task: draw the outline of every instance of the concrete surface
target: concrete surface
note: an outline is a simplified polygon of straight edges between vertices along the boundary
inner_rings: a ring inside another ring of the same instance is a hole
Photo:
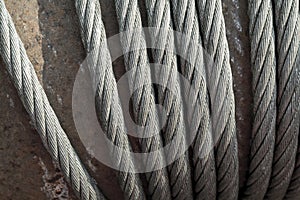
[[[79,139],[72,118],[71,101],[73,84],[79,65],[85,58],[84,50],[81,42],[78,22],[73,1],[69,0],[60,1],[56,0],[6,0],[6,5],[12,16],[30,59],[34,65],[40,80],[44,87],[50,102],[57,114],[73,145],[97,182],[109,199],[121,199],[122,194],[114,176],[114,171],[108,168],[89,156]],[[52,162],[50,157],[44,148],[38,134],[30,124],[30,120],[17,95],[16,91],[10,81],[4,66],[1,61],[0,66],[0,187],[1,199],[25,200],[46,199],[76,199],[72,191],[67,186],[58,168]],[[248,164],[249,144],[251,132],[251,107],[252,103],[251,90],[251,80],[248,31],[248,22],[246,0],[223,0],[223,5],[231,54],[231,61],[234,78],[234,88],[236,99],[236,110],[239,146],[240,170],[240,188],[244,183]],[[112,1],[101,0],[102,4],[103,19],[106,26],[108,37],[118,33],[115,11]],[[122,57],[113,63],[116,76],[118,79],[124,72]],[[144,0],[140,2],[142,9]]]

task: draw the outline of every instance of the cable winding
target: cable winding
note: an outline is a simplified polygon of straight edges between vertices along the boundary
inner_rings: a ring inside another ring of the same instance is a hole
[[[39,82],[34,69],[28,58],[24,47],[17,33],[12,20],[6,8],[3,0],[0,0],[0,53],[2,57],[12,81],[14,84],[21,100],[36,128],[45,146],[53,158],[59,165],[63,173],[75,192],[81,199],[90,200],[102,200],[106,199],[98,189],[96,184],[82,164],[78,156],[72,146],[66,134],[62,128],[57,117],[52,108],[42,87]]]
[[[274,15],[277,44],[276,48],[277,50],[277,78],[278,82],[277,111],[277,128],[274,153],[272,172],[271,178],[266,196],[267,198],[276,199],[283,199],[284,196],[288,188],[295,165],[296,153],[298,144],[299,126],[299,113],[298,115],[299,107],[299,66],[296,66],[296,60],[298,49],[299,39],[293,39],[293,37],[300,37],[293,34],[297,33],[297,27],[295,27],[297,22],[299,7],[299,2],[280,0],[274,3],[275,12]],[[298,44],[294,43],[298,40]]]
[[[199,35],[199,28],[197,19],[195,13],[195,6],[193,1],[172,1],[173,8],[179,6],[177,5],[187,6],[186,12],[186,25],[177,24],[177,22],[183,22],[178,17],[184,16],[185,14],[181,15],[183,10],[179,11],[180,16],[173,16],[175,23],[175,29],[183,33],[182,42],[178,37],[179,51],[183,50],[182,55],[186,56],[187,60],[182,60],[180,67],[184,77],[190,82],[192,88],[186,99],[186,103],[193,104],[186,106],[192,109],[186,112],[192,113],[189,119],[189,131],[196,132],[195,140],[192,145],[193,171],[194,190],[196,199],[216,199],[216,179],[214,157],[213,151],[211,151],[213,148],[211,133],[211,128],[209,111],[207,99],[207,92],[205,76],[205,71],[201,65],[202,56],[198,44],[201,43],[201,39]],[[170,6],[169,2],[163,1],[150,1],[148,10],[153,14],[148,17],[154,21],[148,25],[152,26],[155,21],[163,29],[158,34],[168,34],[164,36],[166,38],[164,42],[158,40],[156,45],[162,45],[167,47],[166,49],[171,49],[174,47],[168,47],[174,43],[172,27],[173,27],[173,23],[171,19]],[[176,56],[171,54],[165,54],[166,57],[169,56],[171,60],[169,65],[174,67],[177,72]],[[181,26],[186,26],[182,30]],[[189,90],[187,87],[183,89]]]
[[[152,159],[145,159],[143,164],[148,167],[156,168],[167,159],[176,160],[166,168],[145,173],[149,197],[144,192],[139,175],[135,173],[135,162],[129,153],[131,149],[129,139],[126,134],[126,127],[106,38],[105,28],[101,16],[101,8],[98,0],[76,0],[75,4],[81,28],[82,39],[86,52],[91,57],[94,77],[97,81],[96,94],[96,108],[100,123],[108,138],[117,146],[122,147],[125,151],[111,151],[112,160],[115,164],[129,170],[118,172],[118,179],[126,200],[143,199],[238,199],[238,163],[235,118],[235,106],[229,57],[229,50],[226,38],[225,24],[220,0],[146,0],[148,25],[157,28],[150,31],[152,42],[157,49],[152,49],[154,62],[163,66],[154,70],[154,78],[163,81],[164,87],[158,87],[158,102],[164,106],[167,116],[166,122],[160,137],[160,123],[155,106],[155,95],[151,80],[151,70],[146,49],[146,38],[144,34],[137,0],[115,0],[117,14],[119,25],[126,70],[132,72],[128,85],[133,95],[133,114],[136,123],[143,127],[139,144],[143,153],[156,152],[179,137],[175,142],[178,149],[168,149],[165,154],[159,153]],[[253,76],[254,114],[248,178],[242,194],[242,199],[297,199],[300,195],[300,147],[299,143],[300,115],[300,57],[299,0],[274,0],[274,14],[271,0],[248,0],[249,28],[251,43],[251,61]],[[77,195],[82,199],[104,200],[106,199],[79,159],[51,106],[34,70],[3,1],[0,0],[0,52],[12,81],[44,144],[54,160],[58,163],[63,173]],[[186,132],[196,132],[195,140],[192,144],[192,170],[190,169],[188,154],[181,151],[187,144]],[[213,59],[213,65],[203,68],[205,57],[199,43]],[[185,56],[186,60],[180,59],[178,67],[175,52],[170,52],[176,44],[181,54]],[[192,88],[181,85],[177,67],[189,82]],[[183,100],[191,109],[185,122]],[[173,25],[175,30],[181,32],[184,36],[174,38]],[[215,152],[211,151],[216,142]]]
[[[235,113],[235,103],[234,99],[232,75],[229,60],[229,50],[226,37],[225,24],[222,9],[222,5],[220,0],[205,0],[201,1],[196,1],[199,14],[200,30],[202,34],[204,48],[213,59],[213,66],[210,66],[207,71],[208,75],[209,89],[212,108],[211,114],[212,116],[213,133],[218,139],[215,152],[217,171],[217,187],[218,199],[237,199],[238,193],[238,169],[238,156],[236,130]]]
[[[259,0],[261,1],[248,0],[249,7],[248,9],[250,20],[251,59],[253,76],[254,110],[254,122],[252,132],[252,140],[250,156],[250,164],[248,178],[245,190],[243,195],[245,199],[263,199],[268,187],[269,182],[271,175],[273,154],[274,150],[275,138],[276,102],[276,70],[275,53],[273,23],[272,9],[271,0]]]
[[[193,119],[189,123],[193,125],[192,131],[196,133],[196,140],[193,144],[193,151],[192,155],[193,157],[194,171],[193,175],[195,185],[194,190],[196,194],[196,199],[205,198],[213,199],[215,195],[215,181],[214,160],[213,155],[210,151],[209,156],[202,154],[205,154],[204,150],[206,143],[213,143],[209,139],[208,134],[210,134],[209,127],[209,120],[205,121],[205,117],[209,118],[208,111],[202,118],[202,113],[205,112],[205,105],[207,106],[206,102],[203,102],[203,93],[205,96],[205,91],[198,94],[201,87],[192,88],[198,92],[192,92],[193,104],[193,108],[192,112],[199,116],[194,116],[190,118]],[[155,62],[165,64],[160,71],[156,73],[162,79],[169,76],[169,78],[164,85],[174,88],[170,91],[175,91],[180,94],[181,90],[179,85],[180,81],[178,76],[176,55],[174,53],[174,41],[173,24],[171,19],[170,6],[168,1],[147,0],[146,4],[148,12],[148,26],[159,27],[153,34],[153,38],[155,43],[155,47],[160,47],[157,49],[165,49],[166,52],[157,50],[153,50],[153,54]],[[168,113],[178,113],[179,116],[174,116],[170,115],[168,120],[171,125],[177,119],[177,124],[180,125],[184,122],[181,113],[183,107],[182,103],[177,101],[181,99],[180,95],[175,99],[171,98],[167,90],[159,89],[159,97],[166,107],[167,108],[171,108]],[[179,128],[175,127],[175,130],[181,130],[185,127]],[[195,73],[195,77],[199,77],[199,73]],[[190,192],[183,188],[181,191]],[[195,84],[200,83],[195,80]],[[168,134],[172,135],[171,130]],[[164,132],[168,133],[168,129]],[[200,105],[201,108],[196,107]],[[175,108],[180,110],[176,111]],[[189,67],[193,67],[190,64]],[[176,196],[180,199],[180,196]]]
[[[179,140],[175,140],[177,142],[176,146],[183,148],[185,140],[184,137],[186,135],[183,116],[183,108],[180,90],[179,80],[177,74],[177,61],[176,57],[172,52],[174,45],[174,39],[172,30],[170,28],[171,23],[170,12],[170,7],[168,1],[146,0],[146,4],[148,20],[148,26],[153,27],[150,31],[150,36],[155,49],[152,49],[154,63],[163,65],[154,69],[155,79],[160,80],[162,86],[158,87],[158,101],[164,106],[166,114],[168,117],[162,134],[164,135],[165,143],[173,142],[175,137],[179,135],[181,137]],[[190,180],[191,178],[185,166],[188,161],[187,153],[178,151],[179,150],[171,151],[168,148],[166,155],[168,159],[177,160],[167,169],[169,169],[170,182],[173,199],[187,199],[192,198],[192,189]],[[172,158],[180,153],[183,154],[178,160]],[[175,90],[176,94],[172,94]]]
[[[88,55],[93,74],[99,79],[96,91],[96,107],[99,120],[106,135],[113,143],[115,145],[124,149],[124,151],[111,151],[112,160],[117,167],[122,165],[122,168],[129,170],[127,171],[117,171],[119,183],[124,193],[125,199],[146,199],[139,176],[134,173],[135,169],[133,158],[131,157],[129,153],[131,149],[128,137],[127,137],[125,124],[115,78],[113,73],[112,64],[109,51],[107,46],[105,29],[101,17],[101,12],[99,0],[76,0],[75,3],[78,16],[81,28],[81,33],[83,42]]]
[[[278,90],[278,112],[277,123],[278,129],[276,141],[274,161],[276,162],[274,173],[278,174],[278,181],[281,180],[283,184],[280,195],[274,194],[278,198],[283,198],[292,199],[298,198],[300,194],[300,169],[299,146],[298,142],[299,138],[299,125],[300,121],[299,116],[300,96],[299,92],[300,68],[300,52],[299,47],[300,43],[299,14],[299,1],[295,0],[288,1],[286,0],[277,0],[279,1],[274,1],[277,45],[278,75],[279,79]]]
[[[151,137],[139,139],[141,148],[143,152],[150,152],[157,151],[157,156],[153,159],[147,159],[145,165],[155,167],[164,161],[164,155],[159,151],[163,146],[163,142],[159,132],[159,122],[156,110],[155,99],[151,79],[151,70],[148,59],[146,49],[146,42],[142,27],[140,12],[138,6],[137,0],[116,0],[115,3],[121,36],[121,43],[123,48],[126,72],[131,71],[133,76],[129,78],[129,87],[133,94],[132,102],[134,107],[133,112],[136,123],[144,127],[149,127],[150,131],[148,128],[143,129],[142,137],[153,133]],[[178,163],[172,172],[171,176],[168,178],[168,173],[166,168],[145,173],[148,184],[148,188],[151,198],[156,199],[171,199],[171,194],[169,184],[168,184],[170,180],[172,184],[172,188],[179,188],[176,190],[182,190],[181,186],[186,184],[181,179],[188,179],[187,162],[185,163]],[[173,187],[173,182],[178,178],[178,183]],[[163,135],[164,140],[167,135]]]

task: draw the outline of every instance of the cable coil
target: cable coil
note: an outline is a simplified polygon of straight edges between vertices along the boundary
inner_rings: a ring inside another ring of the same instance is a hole
[[[151,40],[147,41],[146,34],[143,29],[140,9],[138,0],[114,0],[120,32],[127,32],[120,37],[124,58],[126,72],[132,72],[132,79],[128,80],[129,89],[132,94],[133,118],[137,124],[153,129],[143,129],[138,144],[142,152],[149,153],[160,150],[177,137],[181,139],[176,144],[178,148],[156,154],[153,159],[143,161],[142,166],[150,166],[155,170],[145,173],[145,185],[136,170],[136,162],[131,154],[132,142],[126,133],[127,129],[116,80],[113,70],[111,55],[106,39],[106,32],[102,19],[100,2],[96,0],[76,0],[75,5],[79,21],[82,40],[86,53],[92,57],[93,74],[97,81],[95,97],[97,116],[107,138],[125,151],[111,151],[110,155],[116,166],[123,166],[127,171],[117,171],[117,177],[125,198],[129,200],[152,199],[218,199],[222,200],[247,199],[298,199],[300,194],[300,147],[299,142],[300,114],[300,28],[299,0],[248,0],[249,36],[251,43],[251,55],[253,102],[253,121],[248,173],[245,187],[239,189],[239,173],[238,144],[236,132],[235,102],[228,44],[221,0],[145,0],[148,27],[155,27],[149,32]],[[39,81],[4,3],[4,0],[0,0],[0,53],[21,100],[36,128],[46,148],[57,163],[69,183],[80,199],[89,200],[103,200],[107,199],[83,165],[61,125]],[[158,130],[161,125],[160,117],[155,111],[156,101],[164,107],[167,118],[163,130]],[[190,152],[182,152],[183,147],[189,147],[187,134],[195,131],[195,138],[190,148]],[[202,65],[205,58],[204,51],[212,58],[213,65]],[[162,87],[153,87],[151,83],[157,79],[172,89]],[[155,169],[170,158],[176,158],[174,162],[164,168]],[[179,73],[193,86],[189,90],[181,81]],[[174,48],[185,56],[186,60],[169,51]],[[163,66],[152,70],[149,55],[155,63]],[[147,53],[147,42],[156,48]],[[184,35],[179,37],[174,30]],[[148,137],[149,133],[160,133]],[[186,112],[193,113],[187,117]],[[140,89],[134,89],[142,84]],[[176,96],[171,91],[176,91]]]

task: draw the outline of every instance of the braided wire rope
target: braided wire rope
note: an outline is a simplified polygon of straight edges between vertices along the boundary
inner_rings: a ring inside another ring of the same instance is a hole
[[[294,170],[298,143],[299,127],[299,98],[299,62],[297,67],[296,64],[296,59],[299,47],[299,36],[293,35],[298,33],[297,22],[299,7],[299,1],[279,1],[274,2],[276,35],[277,64],[278,95],[277,98],[277,128],[273,162],[271,178],[266,196],[267,198],[276,199],[282,199],[286,193]]]
[[[116,167],[121,166],[129,171],[121,170],[117,172],[120,186],[124,193],[125,199],[147,199],[142,188],[142,184],[138,174],[135,174],[134,163],[130,154],[131,147],[126,133],[126,129],[118,93],[117,86],[112,67],[112,63],[107,45],[105,29],[101,17],[101,10],[99,0],[76,0],[75,4],[81,28],[81,33],[83,42],[91,63],[92,71],[99,79],[96,91],[96,107],[99,120],[106,135],[113,143],[115,145],[124,149],[123,151],[112,151],[112,161],[115,162]]]
[[[212,149],[211,133],[208,107],[206,100],[206,88],[204,79],[196,69],[184,70],[187,71],[195,71],[193,78],[188,74],[184,74],[191,83],[193,79],[193,89],[191,93],[192,97],[188,103],[192,103],[194,105],[187,105],[188,108],[192,107],[190,111],[194,114],[191,118],[191,123],[190,132],[197,132],[196,135],[195,141],[192,146],[193,166],[193,177],[195,197],[197,199],[205,198],[210,199],[215,199],[215,181],[214,156],[212,151],[207,152],[207,149]],[[167,77],[165,85],[167,85],[174,88],[170,91],[177,91],[178,94],[181,94],[180,81],[178,76],[176,55],[170,51],[174,50],[174,42],[173,24],[171,16],[171,10],[169,1],[146,0],[146,5],[148,13],[148,25],[151,27],[158,27],[151,33],[153,34],[152,38],[154,43],[154,47],[160,47],[157,49],[165,49],[165,51],[153,49],[154,62],[159,63],[163,63],[164,65],[156,74],[162,79]],[[158,94],[161,102],[165,104],[166,108],[171,108],[168,113],[178,113],[176,116],[169,115],[169,123],[173,123],[177,118],[177,124],[180,126],[183,120],[181,114],[182,109],[184,109],[182,103],[177,99],[170,98],[171,94],[163,88],[159,88]],[[192,63],[187,64],[189,68],[193,68],[195,65],[195,54],[193,53],[194,57],[190,58]],[[197,48],[197,38],[192,38],[196,40],[192,46],[192,48]],[[175,131],[170,129],[168,135]],[[197,49],[190,49],[193,52],[197,52]],[[177,107],[179,110],[172,111]],[[186,189],[182,189],[186,194]],[[176,98],[181,98],[180,95]],[[207,153],[209,155],[202,155]]]
[[[186,78],[192,83],[197,95],[192,96],[193,112],[191,129],[197,129],[196,139],[193,144],[194,190],[196,199],[237,199],[238,191],[238,166],[234,113],[234,99],[232,87],[232,79],[229,62],[229,52],[225,32],[225,27],[220,0],[197,1],[179,0],[171,1],[171,10],[169,1],[146,0],[149,25],[163,29],[152,33],[156,45],[169,50],[174,43],[172,28],[174,23],[175,29],[186,35],[188,39],[185,43],[176,38],[184,52],[190,59],[179,67]],[[277,69],[276,68],[275,43],[271,0],[249,0],[251,51],[251,60],[253,75],[254,107],[254,120],[248,179],[243,194],[243,199],[297,199],[300,194],[300,149],[298,144],[299,134],[299,77],[299,43],[300,39],[299,24],[299,0],[279,0],[274,3],[276,35]],[[0,53],[24,106],[29,114],[45,146],[59,166],[74,190],[81,199],[106,199],[84,167],[61,126],[36,75],[35,71],[27,56],[23,45],[17,33],[3,0],[0,0]],[[96,0],[76,0],[75,4],[81,27],[82,39],[87,53],[92,55],[93,63],[97,63],[94,74],[99,77],[96,95],[96,107],[99,114],[100,122],[110,140],[130,152],[130,145],[127,135],[119,98],[106,39],[105,29],[101,17],[100,3]],[[142,84],[141,90],[137,90],[133,95],[134,115],[138,124],[151,127],[158,131],[158,117],[154,111],[154,93],[151,84],[151,74],[146,51],[146,43],[142,28],[137,0],[115,0],[120,28],[120,31],[130,31],[121,40],[124,49],[130,48],[139,50],[125,54],[126,71],[135,70],[129,84]],[[151,199],[186,199],[192,198],[190,170],[187,155],[184,155],[167,168],[169,173],[164,169],[146,173],[148,188]],[[140,139],[143,152],[155,151],[162,147],[162,143],[169,143],[175,135],[185,133],[182,116],[182,106],[180,100],[173,98],[171,92],[163,88],[158,88],[159,101],[163,103],[169,114],[163,142],[159,136]],[[160,69],[155,75],[167,75],[166,84],[180,93],[181,88],[176,74],[177,66],[176,56],[171,53],[158,50],[152,50],[154,61],[168,67]],[[119,182],[125,194],[125,199],[146,199],[138,175],[130,172],[119,172]],[[201,31],[204,47],[214,59],[214,66],[208,70],[208,84],[207,84],[204,70],[196,73],[195,65],[200,64],[199,50],[192,45],[193,40],[202,44],[200,33]],[[211,151],[205,158],[198,157],[212,140],[210,132],[222,134],[217,144],[215,156]],[[125,165],[129,171],[134,171],[134,161],[127,153],[113,156],[118,165]],[[146,164],[154,167],[163,161],[163,154],[153,160],[147,160]],[[212,125],[209,116],[209,96],[212,104]],[[276,93],[276,71],[277,70],[278,89]],[[178,146],[185,145],[185,139]],[[276,113],[276,94],[278,107]],[[208,95],[206,83],[210,89]],[[196,8],[199,13],[199,23]],[[275,139],[275,127],[277,130]],[[216,156],[216,167],[214,162]]]
[[[299,24],[300,20],[299,15],[299,1],[295,0],[290,1],[284,0],[274,1],[276,30],[277,54],[278,75],[279,79],[278,90],[278,110],[277,123],[278,129],[276,141],[274,160],[276,164],[273,167],[278,177],[284,185],[282,185],[282,189],[274,188],[277,190],[274,195],[278,198],[282,198],[286,194],[285,198],[290,199],[294,199],[299,198],[300,192],[300,183],[299,146],[298,142],[299,138],[299,125],[300,121],[299,116],[300,96],[299,92],[300,68],[300,52],[299,48],[300,40],[300,33]]]
[[[181,48],[188,50],[181,55],[186,55],[188,60],[185,64],[180,65],[183,75],[188,81],[192,83],[193,91],[187,103],[193,104],[186,107],[191,107],[193,115],[190,123],[191,125],[190,130],[196,132],[196,137],[193,143],[192,148],[193,166],[194,170],[193,175],[195,199],[216,199],[216,177],[215,170],[214,155],[212,151],[210,151],[212,148],[211,128],[208,104],[206,100],[207,99],[205,75],[202,70],[196,69],[195,67],[199,61],[197,57],[200,53],[197,45],[200,40],[199,34],[193,34],[189,31],[199,32],[197,20],[193,12],[196,9],[192,9],[187,11],[190,19],[196,21],[187,28],[188,32],[183,32],[186,45]],[[146,4],[148,12],[148,26],[160,27],[158,28],[153,37],[156,43],[155,46],[160,46],[164,49],[173,49],[174,40],[173,29],[173,25],[171,13],[170,2],[166,1],[148,0]],[[176,57],[172,52],[154,51],[154,60],[159,63],[165,63],[164,67],[161,71],[169,70],[168,74],[171,73],[169,81],[176,81],[177,68]],[[180,85],[170,83],[169,85],[177,88],[179,94],[180,92]],[[163,100],[166,101],[167,93]],[[164,95],[164,90],[160,92]],[[174,1],[175,5],[178,2]],[[183,2],[188,4],[188,1]]]
[[[253,81],[254,105],[253,109],[254,115],[254,122],[252,132],[252,140],[250,156],[250,164],[248,178],[244,193],[244,199],[263,199],[268,187],[269,181],[271,176],[275,139],[276,101],[276,72],[275,51],[273,23],[272,8],[271,0],[263,1],[248,0],[249,9],[248,9],[250,20],[249,28],[250,26],[251,54],[251,61],[253,76]]]
[[[199,15],[200,30],[202,35],[204,48],[209,55],[213,57],[213,65],[207,70],[208,74],[208,85],[210,94],[212,109],[211,113],[212,119],[213,134],[218,135],[219,139],[216,144],[216,148],[215,152],[217,173],[217,189],[218,199],[237,199],[239,175],[238,174],[238,156],[235,117],[235,103],[234,99],[232,75],[229,60],[229,49],[226,37],[225,24],[222,9],[221,0],[203,0],[196,3]]]
[[[3,0],[0,0],[0,53],[6,66],[6,68],[16,88],[21,100],[36,128],[45,146],[53,158],[59,165],[63,173],[77,195],[82,199],[95,199],[102,200],[106,199],[100,191],[99,191],[95,182],[89,175],[87,171],[82,164],[78,156],[72,146],[66,134],[62,128],[57,117],[52,108],[42,87],[39,82],[34,69],[26,54],[25,49],[17,33],[12,20],[6,8]]]
[[[155,134],[152,137],[140,139],[141,147],[144,152],[149,152],[156,151],[163,147],[163,139],[169,143],[172,139],[173,135],[163,134],[162,139],[159,134],[159,122],[157,114],[155,110],[155,102],[154,91],[151,82],[151,71],[147,55],[145,37],[142,29],[142,25],[140,13],[138,6],[138,2],[135,0],[116,0],[115,3],[119,25],[120,32],[124,32],[126,34],[121,34],[121,42],[124,53],[125,66],[126,70],[132,72],[132,77],[129,77],[129,87],[132,92],[136,86],[143,86],[134,91],[132,102],[134,107],[133,112],[135,120],[138,124],[144,127],[151,127],[150,131]],[[171,173],[168,179],[168,173],[166,168],[145,173],[148,184],[148,188],[151,198],[156,199],[171,199],[171,195],[174,197],[180,193],[179,199],[183,195],[189,194],[184,185],[192,186],[188,181],[190,178],[186,160],[182,161],[182,159],[175,161],[175,164],[171,165]],[[162,162],[164,154],[158,153],[154,160],[148,158],[145,164],[154,168]],[[175,156],[178,152],[171,152],[166,156]],[[183,146],[185,141],[183,138],[178,146],[178,147]],[[144,129],[142,136],[147,134],[148,129]],[[170,193],[169,181],[171,184],[171,191]],[[131,52],[127,52],[127,50],[134,50]],[[172,124],[174,128],[177,125]]]

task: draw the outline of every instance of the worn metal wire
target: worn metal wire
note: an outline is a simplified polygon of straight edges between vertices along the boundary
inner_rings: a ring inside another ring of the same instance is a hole
[[[197,1],[196,5],[198,9],[199,17],[200,29],[203,39],[203,47],[212,58],[213,64],[207,68],[208,80],[208,84],[212,111],[211,109],[213,133],[218,139],[215,152],[217,173],[217,189],[218,199],[237,199],[238,193],[239,180],[238,169],[238,155],[236,129],[235,112],[235,103],[233,89],[233,83],[231,70],[229,60],[229,50],[226,37],[225,24],[222,9],[222,4],[221,0],[205,0],[201,1]]]
[[[87,52],[90,65],[91,68],[93,68],[92,73],[98,76],[92,81],[97,81],[96,100],[96,107],[99,120],[106,135],[116,146],[121,147],[125,151],[112,151],[112,160],[117,168],[123,168],[127,171],[122,170],[118,171],[118,178],[120,186],[124,193],[125,199],[147,199],[142,188],[142,184],[138,174],[135,174],[135,168],[133,160],[129,153],[131,149],[128,137],[127,137],[125,124],[118,93],[116,81],[114,76],[110,54],[107,46],[105,29],[101,17],[101,12],[99,0],[76,0],[75,3],[78,16],[81,28],[81,32],[83,43]]]
[[[295,0],[280,0],[274,1],[276,36],[277,64],[278,89],[277,108],[278,112],[277,119],[277,134],[274,158],[273,173],[277,177],[276,181],[271,182],[270,188],[271,187],[280,181],[280,190],[275,186],[272,195],[279,199],[284,197],[288,199],[297,199],[300,195],[300,176],[299,139],[299,118],[300,98],[299,94],[300,90],[299,84],[300,80],[300,30],[299,1]]]
[[[156,27],[158,31],[151,32],[153,41],[160,49],[172,49],[175,43],[187,60],[180,59],[179,69],[185,78],[189,81],[196,92],[182,97],[187,103],[187,98],[193,110],[190,125],[187,130],[196,132],[195,142],[192,144],[193,190],[188,156],[185,154],[165,169],[156,170],[146,174],[149,199],[238,199],[238,168],[237,145],[235,126],[235,110],[231,71],[229,61],[229,51],[225,33],[225,26],[220,0],[191,1],[187,0],[172,0],[168,1],[146,0],[148,19],[148,25]],[[274,1],[274,14],[271,0],[249,0],[250,35],[251,45],[251,60],[253,76],[254,110],[254,121],[252,135],[249,171],[245,188],[242,194],[242,199],[297,199],[300,194],[299,112],[300,100],[299,96],[300,66],[299,44],[300,40],[299,19],[299,0],[282,0]],[[62,128],[38,80],[33,67],[26,54],[25,50],[2,0],[0,0],[0,52],[9,74],[27,111],[41,137],[44,144],[53,158],[59,165],[66,178],[81,199],[105,199],[104,195],[99,191],[95,182],[85,169]],[[105,28],[101,19],[100,3],[96,0],[76,0],[75,3],[81,27],[82,38],[86,51],[97,65],[94,70],[99,79],[96,94],[96,106],[101,124],[110,140],[116,145],[127,150],[117,155],[112,154],[115,164],[124,165],[129,172],[118,172],[119,182],[127,199],[146,199],[139,176],[133,172],[135,167],[133,159],[129,154],[131,147],[126,133],[126,129],[109,52],[106,42]],[[115,0],[120,31],[128,31],[120,37],[124,52],[126,70],[134,73],[128,83],[131,91],[138,85],[143,85],[141,89],[136,90],[133,96],[133,112],[135,120],[139,125],[152,128],[150,131],[158,133],[160,124],[155,108],[155,96],[151,82],[151,71],[146,50],[146,42],[137,0]],[[178,135],[182,138],[176,145],[181,148],[186,144],[183,108],[180,98],[175,98],[167,88],[158,87],[158,101],[164,105],[168,117],[166,125],[162,132],[163,136],[156,135],[152,137],[139,139],[142,152],[152,152],[160,149]],[[154,72],[157,79],[162,79],[166,85],[181,94],[186,88],[181,85],[177,74],[177,58],[173,53],[155,49],[151,51],[155,62],[165,66]],[[155,168],[164,162],[164,156],[175,158],[182,150],[177,149],[164,155],[159,154],[152,160],[147,160],[144,164]],[[205,69],[198,66],[203,60],[203,55],[196,43],[201,44],[214,61]],[[174,25],[175,30],[180,31],[185,37],[175,38],[172,31]],[[207,150],[216,142],[215,153]],[[143,135],[148,135],[150,129],[144,129]],[[133,48],[134,52],[125,52]],[[213,141],[214,134],[218,141]],[[208,153],[202,158],[203,152]]]
[[[147,159],[147,163],[144,165],[156,167],[164,161],[164,154],[160,153],[161,148],[163,148],[163,141],[168,142],[172,140],[173,135],[167,134],[163,134],[161,138],[159,131],[160,124],[156,109],[154,92],[151,80],[151,70],[148,59],[146,48],[146,42],[144,32],[142,28],[142,23],[137,0],[115,0],[115,3],[121,36],[121,44],[123,48],[126,71],[132,74],[129,78],[129,88],[133,94],[132,98],[133,108],[133,112],[136,123],[144,127],[149,127],[151,130],[143,129],[143,133],[140,133],[142,137],[146,136],[151,132],[155,134],[149,138],[140,138],[141,149],[145,152],[150,152],[155,151],[159,153],[152,159]],[[188,162],[176,161],[170,168],[169,177],[166,168],[155,170],[145,174],[148,184],[148,188],[151,198],[156,199],[170,199],[173,194],[183,193],[184,185],[188,183],[182,182],[190,179],[188,168]],[[177,126],[173,122],[172,127],[168,126],[171,131],[176,130]],[[185,145],[185,141],[183,138],[178,145],[179,146]],[[176,155],[179,152],[171,152],[170,156]],[[169,181],[171,184],[171,194],[170,192]],[[184,191],[187,195],[189,191]],[[128,50],[132,52],[127,52]]]
[[[65,177],[79,197],[86,200],[92,199],[97,200],[104,200],[105,198],[101,192],[99,191],[95,182],[89,175],[72,146],[66,134],[62,128],[57,117],[54,112],[41,85],[38,80],[37,76],[33,67],[26,54],[25,49],[17,33],[12,20],[6,8],[3,0],[0,0],[0,53],[6,66],[6,68],[16,88],[20,98],[39,134],[45,146],[50,153],[52,157],[59,165]]]
[[[271,174],[273,154],[274,154],[275,134],[276,108],[276,72],[275,49],[273,24],[272,5],[270,0],[263,0],[257,1],[253,0],[249,0],[250,33],[251,47],[251,60],[253,76],[254,110],[254,121],[252,133],[252,140],[250,156],[250,164],[247,182],[244,194],[244,198],[251,199],[262,199],[264,196],[267,190]]]
[[[201,46],[202,42],[199,33],[199,28],[194,1],[171,1],[173,13],[172,17],[171,12],[171,6],[169,2],[165,1],[151,1],[148,9],[151,13],[151,20],[159,24],[162,29],[164,30],[156,34],[160,35],[167,34],[162,38],[166,38],[164,42],[157,40],[158,45],[170,46],[174,43],[173,34],[173,23],[175,30],[180,31],[182,34],[181,38],[178,34],[177,35],[178,50],[179,54],[187,58],[185,60],[181,59],[181,63],[179,67],[181,70],[183,75],[191,85],[190,93],[184,98],[187,104],[186,108],[191,109],[185,112],[193,113],[187,121],[188,131],[195,132],[195,140],[192,145],[193,171],[193,180],[194,184],[193,188],[196,199],[216,199],[216,179],[215,164],[213,151],[213,143],[211,133],[211,127],[209,109],[207,99],[208,98],[206,83],[205,70],[202,61]],[[176,55],[168,54],[162,54],[170,57],[171,62],[168,65],[174,67],[177,73]],[[186,91],[184,94],[189,93],[187,88],[180,88]],[[184,24],[179,24],[184,22],[183,16],[186,16],[186,20]],[[153,26],[153,22],[148,24]],[[173,16],[174,21],[171,21]],[[148,20],[150,21],[150,15]]]
[[[298,110],[299,112],[299,66],[296,66],[296,59],[299,47],[293,43],[298,41],[299,46],[299,36],[294,35],[298,31],[296,26],[297,22],[299,7],[299,2],[293,1],[279,1],[274,2],[274,7],[275,13],[274,18],[275,24],[274,28],[276,32],[277,68],[277,114],[277,119],[276,136],[274,154],[271,177],[267,191],[266,198],[273,199],[283,199],[288,188],[295,165],[297,146],[298,146],[299,122],[300,124]]]

